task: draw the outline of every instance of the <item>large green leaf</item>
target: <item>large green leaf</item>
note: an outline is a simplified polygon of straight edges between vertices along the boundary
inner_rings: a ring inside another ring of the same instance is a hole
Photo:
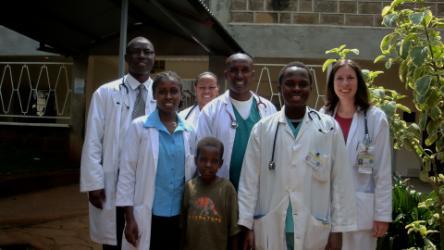
[[[397,13],[390,13],[392,14],[385,15],[383,18],[382,25],[386,26],[387,27],[392,27],[396,25],[396,22],[398,18],[399,17]]]
[[[407,67],[407,61],[403,60],[405,61],[402,61],[399,67],[399,79],[402,81],[400,82],[404,82],[406,81]]]
[[[396,102],[392,101],[391,101],[389,102],[388,102],[382,105],[381,108],[385,113],[388,117],[392,117],[394,114],[396,110]]]
[[[426,47],[416,47],[412,49],[410,54],[411,58],[412,56],[413,62],[416,66],[421,66],[424,62],[428,54],[428,48]]]
[[[406,106],[399,103],[397,103],[396,106],[396,108],[408,113],[411,113],[411,110],[407,107]]]
[[[427,94],[428,90],[430,89],[430,85],[432,80],[432,76],[426,75],[416,80],[416,86],[415,90],[416,92],[419,96],[423,96]]]
[[[402,40],[400,48],[400,56],[402,59],[406,59],[409,54],[410,45],[412,44],[411,38],[409,37],[407,37]]]
[[[409,19],[413,24],[417,25],[421,24],[424,19],[424,18],[426,14],[427,13],[421,12],[415,12],[410,15],[409,14]]]
[[[433,106],[432,108],[431,106],[430,116],[432,119],[433,120],[438,120],[442,118],[442,112],[440,107],[438,106]]]
[[[324,63],[322,67],[322,71],[325,72],[330,65],[337,61],[337,59],[327,59]]]
[[[429,10],[425,10],[424,13],[425,13],[424,18],[424,24],[425,26],[429,26],[429,25],[433,18],[433,15],[431,11]]]
[[[386,54],[390,52],[390,49],[392,41],[397,35],[396,33],[392,33],[385,35],[380,44],[380,49],[383,54]]]
[[[374,63],[377,63],[385,59],[385,55],[381,55],[377,56],[374,60]]]

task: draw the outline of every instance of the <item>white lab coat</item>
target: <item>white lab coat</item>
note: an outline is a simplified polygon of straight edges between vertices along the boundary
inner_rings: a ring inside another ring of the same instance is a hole
[[[235,137],[236,129],[231,126],[232,120],[236,120],[228,89],[224,94],[214,99],[203,108],[198,119],[198,125],[196,131],[198,141],[199,140],[207,136],[213,136],[221,140],[224,146],[224,153],[223,157],[224,161],[222,166],[216,175],[229,179],[229,169],[231,160],[231,156]],[[252,94],[258,105],[260,116],[262,118],[266,117],[276,112],[275,106],[269,101],[262,97],[260,97],[252,92]]]
[[[198,120],[198,117],[200,113],[200,109],[198,105],[197,104],[193,104],[193,105],[179,112],[179,116],[183,119],[187,121],[193,128],[194,129],[196,129]]]
[[[120,159],[119,149],[121,144],[120,140],[122,134],[126,133],[128,127],[131,121],[131,117],[133,105],[129,103],[129,95],[126,89],[122,84],[122,78],[116,80],[100,86],[94,93],[91,100],[86,127],[85,139],[82,152],[81,163],[80,191],[85,192],[102,189],[105,189],[106,198],[103,209],[98,209],[89,203],[90,231],[90,236],[93,241],[101,244],[116,245],[116,222],[115,199],[118,169],[118,163]],[[151,88],[152,80],[150,79],[145,110],[147,114],[151,113],[156,107],[156,103],[153,99]]]
[[[368,231],[368,240],[377,240],[371,236],[371,230],[373,227],[373,221],[377,221],[392,222],[392,179],[391,156],[392,148],[390,141],[389,125],[385,113],[377,107],[371,106],[367,112],[368,127],[369,133],[374,149],[374,168],[372,174],[360,174],[356,165],[356,161],[358,153],[358,144],[363,140],[365,133],[365,123],[364,114],[361,110],[354,113],[352,123],[350,128],[346,145],[349,161],[353,167],[353,175],[354,189],[356,197],[358,214],[358,231]],[[343,246],[347,246],[347,241],[343,241]],[[368,249],[361,245],[361,249]],[[320,110],[325,113],[325,108]]]
[[[143,116],[134,120],[129,128],[125,142],[125,150],[122,154],[122,159],[120,165],[120,171],[117,189],[117,195],[116,206],[132,206],[135,219],[137,223],[140,237],[138,243],[138,247],[134,248],[131,244],[126,241],[125,236],[122,245],[122,249],[139,249],[146,250],[150,248],[151,225],[152,211],[154,196],[159,149],[159,131],[155,128],[144,128],[143,124],[147,117]],[[195,140],[195,134],[191,127],[187,125],[183,133],[185,156],[185,181],[190,179],[194,176],[196,169],[193,156]]]
[[[290,201],[292,206],[294,225],[294,243],[295,249],[324,249],[330,232],[344,232],[356,229],[356,209],[352,186],[351,168],[347,159],[345,146],[342,133],[337,123],[330,117],[315,111],[311,112],[312,119],[308,116],[310,108],[307,110],[296,138],[288,124],[283,107],[280,112],[259,121],[254,127],[251,133],[241,172],[238,195],[239,205],[239,224],[255,231],[256,249],[277,249],[282,250],[286,249],[284,227],[287,209]],[[276,140],[274,160],[276,165],[274,170],[269,170],[269,165],[272,155],[274,139],[278,123],[280,123]],[[310,160],[309,156],[318,156],[316,161]]]

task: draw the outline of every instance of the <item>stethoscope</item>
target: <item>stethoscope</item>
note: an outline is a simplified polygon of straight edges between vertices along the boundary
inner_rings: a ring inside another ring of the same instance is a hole
[[[125,83],[126,78],[124,77],[122,77],[122,80],[120,84],[119,85],[119,91],[121,91],[122,86],[124,87],[127,97],[129,94],[129,89],[127,85]],[[130,109],[130,108],[129,104],[125,102],[125,105],[128,110]],[[115,103],[118,105],[120,105],[120,102],[118,101]],[[151,100],[151,102],[156,102],[153,100]]]
[[[121,91],[122,86],[125,88],[127,96],[129,94],[129,90],[127,85],[126,87],[125,81],[125,77],[122,77],[122,81],[119,85],[119,91]],[[126,102],[125,104],[128,111],[130,108],[130,107]],[[118,105],[120,105],[120,102],[118,101],[115,103]]]
[[[230,118],[230,127],[234,129],[236,129],[238,126],[238,124],[236,120],[233,116],[232,113],[229,112],[228,109],[225,109],[226,112]],[[257,96],[256,100],[256,106],[257,110],[260,111],[260,110],[259,107],[261,105],[263,105],[264,109],[268,108],[267,107],[267,106],[262,100],[260,96]],[[259,112],[259,116],[260,114],[260,112]],[[191,110],[190,111],[191,113]]]
[[[190,116],[193,111],[198,105],[196,102],[188,112],[185,117],[185,120],[187,120],[189,116]]]
[[[372,142],[372,139],[370,138],[368,126],[367,111],[364,111],[364,138],[362,142],[363,142],[367,149],[369,149],[368,148]],[[336,117],[336,108],[333,114],[333,117]],[[356,149],[357,150],[358,150],[359,144],[357,144]]]
[[[271,158],[268,165],[269,170],[275,170],[276,166],[274,159],[275,155],[275,151],[277,136],[279,132],[280,122],[278,122],[277,125],[274,136],[272,153]],[[318,119],[319,123],[321,122],[321,118],[317,111],[314,110],[310,108],[308,108],[308,116],[310,120],[314,122],[314,120],[312,114],[314,114]],[[326,134],[331,131],[335,129],[334,128],[333,126],[326,130],[323,129],[322,126],[319,126],[317,131],[323,134]]]

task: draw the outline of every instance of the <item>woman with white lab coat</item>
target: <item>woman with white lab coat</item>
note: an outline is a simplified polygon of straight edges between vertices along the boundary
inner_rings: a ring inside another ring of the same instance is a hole
[[[323,250],[327,243],[331,232],[342,232],[354,230],[356,226],[356,207],[352,189],[353,183],[342,134],[336,122],[330,117],[313,110],[306,106],[312,87],[312,77],[310,71],[304,64],[296,62],[285,66],[279,76],[279,89],[285,105],[279,112],[261,120],[254,126],[248,144],[242,168],[238,194],[239,206],[239,225],[243,226],[247,233],[244,249],[283,249]]]
[[[368,97],[368,91],[359,66],[351,60],[341,60],[334,65],[328,78],[327,95],[327,105],[320,111],[331,115],[338,121],[344,134],[349,161],[353,167],[353,172],[354,189],[357,203],[358,219],[358,227],[356,231],[343,234],[342,249],[356,249],[371,250],[376,249],[377,237],[381,237],[385,234],[392,219],[392,190],[391,157],[392,148],[390,142],[389,125],[384,112],[380,109],[369,104]]]
[[[217,76],[214,73],[206,71],[198,75],[194,84],[194,90],[196,98],[196,103],[189,107],[179,112],[179,117],[180,116],[196,129],[197,125],[198,117],[200,113],[204,106],[219,95],[219,89]]]
[[[221,140],[225,148],[223,157],[224,161],[222,166],[219,170],[217,174],[219,177],[223,177],[229,179],[229,169],[233,146],[235,138],[237,123],[230,97],[228,89],[224,94],[216,98],[204,107],[199,116],[197,129],[196,131],[198,140],[207,136],[213,136]],[[276,112],[275,106],[269,101],[251,92],[251,94],[255,100],[259,111],[260,117],[266,117]]]
[[[183,172],[184,176],[171,175],[164,177],[163,181],[167,185],[174,183],[178,178],[182,185],[173,190],[173,195],[184,186],[185,181],[193,177],[195,173],[195,167],[192,153],[194,147],[195,135],[191,127],[178,116],[176,112],[181,98],[180,92],[181,88],[180,81],[177,75],[171,72],[158,74],[154,80],[153,87],[154,96],[157,101],[157,109],[148,116],[139,117],[133,121],[128,131],[125,146],[120,165],[116,205],[125,208],[125,217],[126,223],[125,234],[122,249],[153,249],[153,241],[160,240],[153,236],[152,219],[155,215],[156,203],[159,199],[167,198],[155,196],[166,191],[159,191],[159,182],[158,175],[160,171],[168,173],[176,167],[183,168],[179,172]],[[168,200],[176,200],[180,202],[166,207],[174,209],[177,204],[180,212],[181,192],[178,197],[167,197]],[[167,161],[177,157],[177,161],[184,161],[184,166],[177,166]],[[180,240],[180,235],[164,235],[164,237],[171,236],[171,243],[175,244]],[[183,137],[183,144],[176,140],[176,135]],[[183,147],[184,155],[175,155],[179,150]],[[167,165],[159,166],[161,159]],[[166,245],[165,248],[160,247],[156,249],[171,249]],[[168,135],[168,141],[164,137],[161,133]],[[168,146],[172,151],[167,150],[161,154]],[[173,216],[164,218],[178,217],[175,213]]]

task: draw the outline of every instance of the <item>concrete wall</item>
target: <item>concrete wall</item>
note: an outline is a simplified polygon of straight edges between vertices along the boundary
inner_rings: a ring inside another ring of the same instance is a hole
[[[223,0],[211,0],[210,5],[211,10],[217,18],[247,52],[256,57],[280,58],[291,57],[316,59],[321,58],[327,58],[324,51],[346,43],[347,47],[360,49],[361,53],[357,58],[363,60],[372,60],[380,54],[379,46],[381,39],[391,30],[380,26],[381,20],[380,13],[383,7],[392,1],[350,0]],[[427,0],[426,3],[436,16],[444,16],[444,2],[437,0]],[[276,3],[282,3],[279,8]]]
[[[360,55],[351,57],[359,62],[362,67],[374,70],[382,70],[386,73],[377,79],[377,84],[397,91],[404,94],[408,93],[399,79],[396,66],[387,71],[382,64],[372,64],[373,59],[381,53],[379,47],[381,39],[391,30],[381,26],[380,12],[385,5],[390,4],[391,1],[362,0],[211,0],[209,4],[210,9],[216,17],[246,51],[254,57],[256,63],[268,65],[276,65],[270,67],[271,89],[263,75],[260,84],[259,92],[266,97],[270,97],[271,90],[275,85],[280,65],[293,61],[301,61],[307,64],[316,65],[322,65],[325,59],[332,56],[324,54],[326,50],[337,47],[342,44],[346,44],[348,48],[356,48],[360,49]],[[394,170],[398,173],[405,176],[415,176],[419,172],[420,162],[414,153],[404,150],[399,150],[394,156]],[[316,71],[317,87],[313,92],[309,102],[311,106],[315,105],[318,95],[325,95],[325,87],[326,75],[318,67]],[[444,2],[437,0],[425,0],[426,4],[430,7],[435,15],[444,16]],[[257,81],[263,71],[263,66],[256,66],[256,73]],[[401,103],[413,108],[411,98],[407,97]]]

